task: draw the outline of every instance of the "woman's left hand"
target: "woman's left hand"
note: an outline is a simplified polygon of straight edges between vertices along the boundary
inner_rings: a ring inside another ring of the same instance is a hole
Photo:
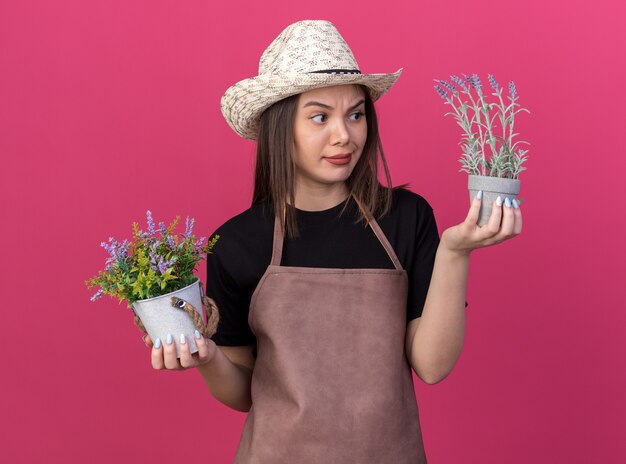
[[[441,238],[441,244],[451,251],[464,255],[469,255],[474,249],[494,245],[519,235],[522,229],[522,216],[521,209],[506,201],[500,206],[494,201],[491,214],[487,223],[481,227],[477,225],[482,200],[475,197],[470,207],[467,217],[463,222],[444,231]]]

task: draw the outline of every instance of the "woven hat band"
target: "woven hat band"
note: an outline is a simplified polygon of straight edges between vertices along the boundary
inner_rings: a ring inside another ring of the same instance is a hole
[[[321,70],[308,72],[311,73],[317,73],[338,74],[361,74],[360,70],[339,69],[331,69],[327,70]]]

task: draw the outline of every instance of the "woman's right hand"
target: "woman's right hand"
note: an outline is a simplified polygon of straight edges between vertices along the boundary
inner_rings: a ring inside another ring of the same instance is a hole
[[[145,344],[151,349],[151,357],[152,367],[157,370],[165,369],[174,370],[183,370],[198,367],[209,363],[213,358],[218,348],[216,344],[210,339],[205,339],[197,331],[195,339],[198,351],[192,355],[189,350],[189,344],[186,340],[182,344],[180,338],[176,341],[173,336],[171,344],[158,340],[155,345],[148,334],[143,337]],[[177,343],[180,351],[180,358],[176,358],[176,345]]]

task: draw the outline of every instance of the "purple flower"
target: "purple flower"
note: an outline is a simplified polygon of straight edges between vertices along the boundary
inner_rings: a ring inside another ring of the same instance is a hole
[[[183,235],[183,236],[188,237],[191,235],[193,229],[194,221],[195,221],[192,217],[191,222],[189,216],[187,216],[186,221],[186,229],[184,234]]]
[[[449,97],[445,90],[440,87],[436,85],[434,87],[437,92],[444,100],[448,100],[449,102]]]
[[[103,242],[102,241],[100,245],[108,252],[110,256],[105,262],[106,266],[105,268],[108,272],[114,264],[118,264],[119,261],[127,259],[128,255],[128,240],[126,240],[121,244],[114,239],[113,237],[109,237],[109,243]]]
[[[516,94],[516,90],[515,85],[513,81],[510,81],[509,84],[509,92],[512,98],[515,98]]]
[[[161,255],[158,266],[161,275],[165,274],[167,270],[174,262],[174,260],[164,261],[163,257]]]
[[[167,266],[163,259],[163,258],[161,255],[158,266],[160,274],[163,275],[167,270]]]
[[[451,84],[444,80],[438,80],[436,79],[434,80],[450,90],[453,94],[455,97],[458,93],[458,92],[456,88]]]
[[[100,289],[90,298],[90,301],[94,302],[95,301],[103,296],[103,291],[104,290]]]
[[[206,239],[206,237],[202,237],[196,242],[195,247],[195,251],[199,251],[203,244]]]
[[[171,236],[169,236],[167,240],[169,245],[171,249],[176,249],[176,244],[174,238]]]
[[[468,90],[465,84],[459,77],[455,75],[451,75],[451,80],[452,80],[456,83],[465,91],[467,91]]]
[[[115,249],[117,245],[117,243],[114,239],[113,237],[109,237],[109,245],[105,242],[101,242],[101,246],[113,257],[115,256]]]
[[[499,86],[493,75],[489,74],[488,73],[488,78],[492,87],[497,93],[499,89]]]
[[[148,210],[147,212],[147,216],[148,230],[150,234],[154,235],[155,231],[154,221],[153,220],[151,211]]]
[[[480,91],[482,86],[482,85],[479,78],[477,74],[473,74],[473,75],[468,77],[464,75],[472,87],[478,91]]]
[[[163,221],[159,223],[160,232],[163,237],[165,237],[167,233],[166,227]]]

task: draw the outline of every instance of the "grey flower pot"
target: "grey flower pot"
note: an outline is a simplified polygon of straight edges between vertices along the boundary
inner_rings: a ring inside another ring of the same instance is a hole
[[[479,216],[478,225],[482,226],[487,223],[492,211],[492,206],[497,197],[501,196],[503,203],[506,197],[512,200],[519,194],[521,183],[519,179],[511,179],[477,175],[468,175],[468,186],[470,199],[470,203],[472,202],[479,190],[483,190],[482,202]]]
[[[201,283],[198,279],[188,286],[170,293],[139,301],[133,303],[134,312],[139,316],[153,343],[158,337],[164,345],[168,334],[172,334],[176,348],[177,358],[180,357],[179,347],[181,334],[185,334],[191,353],[198,351],[194,335],[196,329],[190,317],[182,310],[171,305],[171,297],[175,296],[184,300],[194,306],[204,322],[204,309],[202,303],[202,292]]]

